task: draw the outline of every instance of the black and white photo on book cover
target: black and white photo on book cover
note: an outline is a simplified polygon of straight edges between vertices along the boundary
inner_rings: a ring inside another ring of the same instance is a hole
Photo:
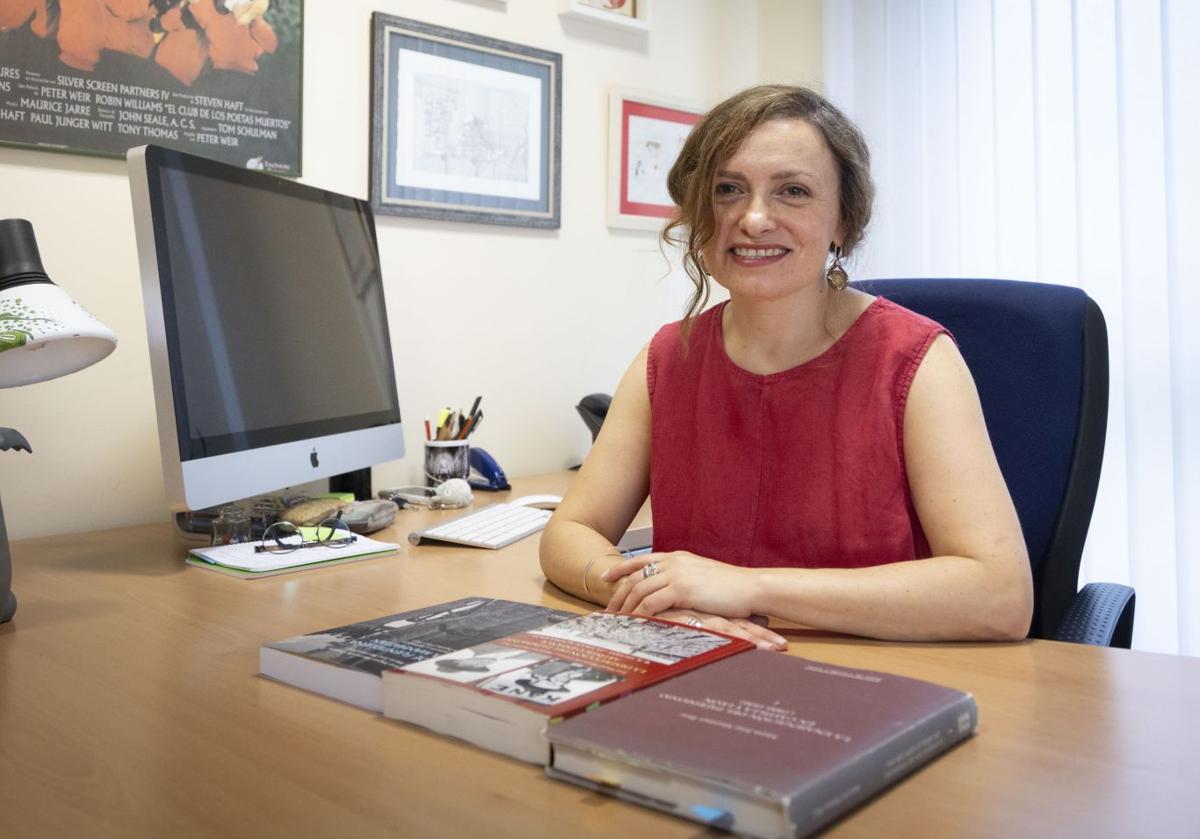
[[[545,658],[543,653],[492,643],[487,643],[468,648],[451,651],[437,657],[409,665],[407,669],[413,672],[434,675],[446,680],[464,683],[472,683],[488,676],[526,667]]]
[[[581,663],[549,658],[530,666],[505,673],[481,683],[479,687],[490,692],[543,705],[551,705],[581,696],[596,689],[616,682],[621,678],[618,674]]]
[[[698,631],[686,626],[672,623],[646,620],[633,615],[595,612],[574,620],[542,628],[538,634],[582,642],[653,662],[669,665],[726,645],[730,640],[720,635]]]
[[[295,637],[272,643],[272,649],[295,653],[379,675],[383,670],[423,660],[545,623],[571,617],[568,613],[524,603],[477,597],[464,599]],[[471,678],[479,678],[478,666]]]
[[[619,680],[619,675],[584,663],[560,659],[545,653],[497,643],[491,643],[453,652],[405,667],[410,672],[435,676],[450,681],[473,684],[481,690],[545,705],[551,705],[578,696]],[[531,635],[549,635],[541,630],[533,630]]]

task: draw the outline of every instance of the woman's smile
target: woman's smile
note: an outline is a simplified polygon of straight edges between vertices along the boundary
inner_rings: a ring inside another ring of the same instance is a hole
[[[729,249],[735,263],[745,267],[760,267],[775,264],[784,258],[791,250],[785,247],[766,245],[736,245]]]

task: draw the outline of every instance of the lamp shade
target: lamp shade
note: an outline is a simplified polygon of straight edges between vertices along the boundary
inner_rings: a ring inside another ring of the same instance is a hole
[[[116,336],[48,278],[43,268],[31,224],[23,219],[0,220],[0,388],[13,387],[51,379],[83,369],[109,355],[117,344]]]

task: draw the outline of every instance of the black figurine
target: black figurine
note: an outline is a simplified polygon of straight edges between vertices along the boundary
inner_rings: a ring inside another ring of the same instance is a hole
[[[16,599],[11,590],[11,559],[2,506],[0,504],[0,624],[11,620],[16,610]],[[13,429],[0,427],[0,451],[21,450],[32,453],[30,445],[21,433]]]

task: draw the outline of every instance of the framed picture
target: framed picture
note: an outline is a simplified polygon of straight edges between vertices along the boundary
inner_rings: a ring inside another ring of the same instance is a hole
[[[697,106],[617,88],[610,93],[608,222],[611,227],[651,230],[659,230],[676,209],[667,191],[667,176],[689,132],[703,112]]]
[[[0,0],[0,143],[43,150],[123,158],[130,147],[151,143],[246,167],[289,176],[301,175],[304,0],[275,0],[269,3],[192,0],[188,2],[53,2],[25,0]]]
[[[569,19],[574,19],[627,30],[647,32],[651,29],[650,13],[651,0],[560,0],[560,15]]]
[[[561,211],[561,124],[562,54],[378,13],[373,14],[372,125],[370,199],[376,213],[446,220],[540,228],[559,228]]]

